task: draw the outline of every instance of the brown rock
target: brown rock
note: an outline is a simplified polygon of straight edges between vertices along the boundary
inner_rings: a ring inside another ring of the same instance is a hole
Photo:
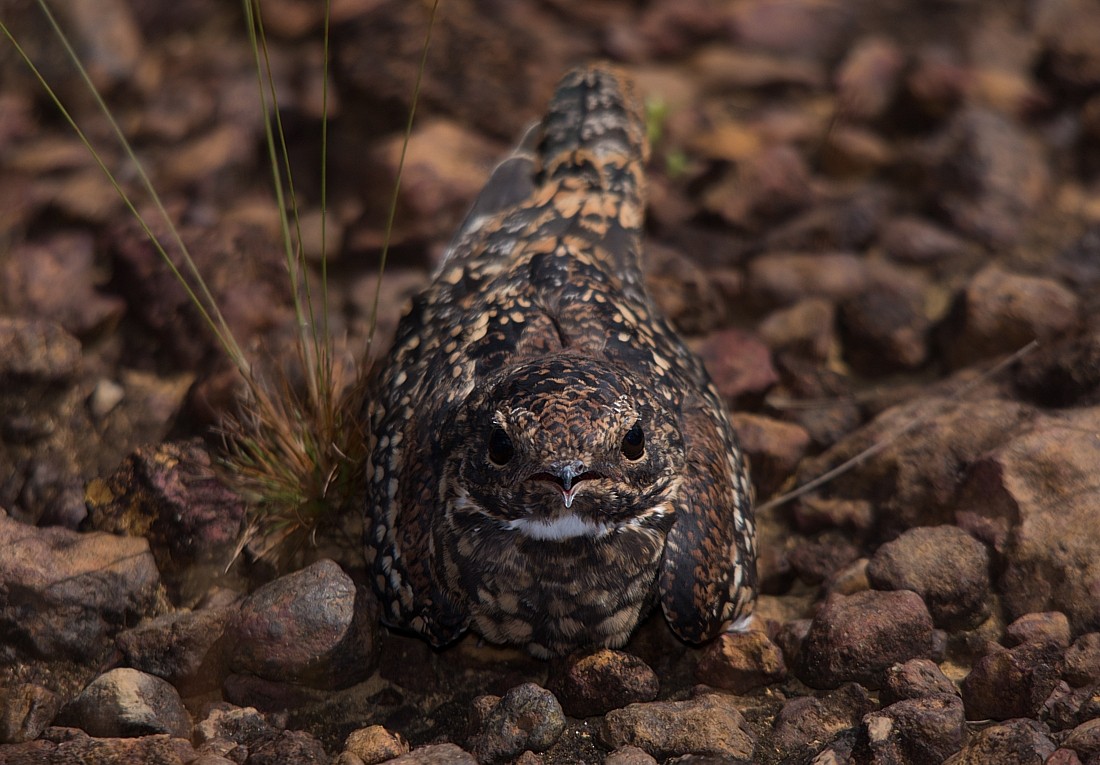
[[[60,718],[65,724],[80,728],[95,737],[138,737],[159,734],[169,734],[174,737],[187,739],[191,738],[191,719],[178,693],[170,684],[159,678],[130,668],[119,668],[108,671],[89,684],[79,696],[62,710]]]
[[[344,744],[345,750],[357,756],[364,765],[376,765],[409,752],[409,745],[400,734],[392,732],[380,725],[373,725],[368,727],[358,729],[349,734]]]
[[[289,762],[303,765],[328,765],[329,759],[321,743],[307,732],[298,730],[282,730],[274,737],[265,741],[249,751],[247,763],[258,765],[284,765]]]
[[[958,297],[941,331],[948,357],[953,366],[960,367],[972,363],[975,359],[1016,351],[1034,339],[1049,341],[1072,330],[1078,323],[1078,300],[1074,294],[1051,279],[1012,274],[990,265],[977,274]]]
[[[684,334],[702,334],[711,332],[721,325],[726,314],[726,302],[715,272],[710,269],[705,269],[694,259],[686,256],[677,249],[655,243],[647,244],[645,282],[650,294],[667,318]]]
[[[918,265],[942,262],[947,263],[968,254],[971,250],[966,241],[932,222],[915,216],[899,216],[888,221],[884,226],[879,238],[879,242],[886,255],[895,261]]]
[[[796,303],[788,308],[778,310],[770,314],[758,325],[757,329],[761,336],[774,352],[789,352],[822,362],[831,357],[839,347],[835,329],[835,308],[831,302],[817,298],[810,298]]]
[[[1089,695],[1089,689],[1081,688],[1071,688],[1065,681],[1060,681],[1044,702],[1040,714],[1040,719],[1044,722],[1053,730],[1057,731],[1066,730],[1074,727],[1081,722],[1079,712]]]
[[[867,573],[872,586],[878,589],[899,590],[912,590],[923,598],[937,627],[970,629],[985,621],[990,612],[990,560],[985,545],[954,525],[910,529],[896,539],[881,546],[870,560]]]
[[[177,612],[157,617],[118,634],[116,643],[128,666],[162,678],[187,692],[212,690],[221,685],[227,670],[223,632],[226,624],[236,611],[233,606]]]
[[[1014,648],[993,652],[979,659],[960,685],[968,719],[976,720],[989,719],[1004,720],[1017,717],[1035,717],[1059,681],[1061,669],[1061,654],[1056,647],[1035,643],[1025,643]]]
[[[830,578],[833,574],[859,558],[859,550],[846,535],[836,530],[828,530],[818,534],[813,538],[798,542],[787,554],[787,558],[793,571],[807,584],[819,584]]]
[[[33,740],[47,727],[51,725],[61,706],[60,697],[48,689],[38,685],[23,683],[18,685],[0,686],[0,744],[15,744]]]
[[[747,158],[703,194],[704,207],[739,228],[751,231],[759,229],[771,222],[788,217],[808,206],[812,200],[809,169],[800,154],[790,147],[782,146],[767,147]]]
[[[726,329],[708,335],[695,349],[702,358],[719,392],[735,409],[738,403],[748,399],[759,399],[778,379],[768,347],[753,335],[738,329]]]
[[[1049,171],[1046,158],[1040,145],[1014,122],[998,113],[977,108],[966,108],[956,114],[942,133],[934,138],[927,148],[928,184],[929,196],[957,228],[992,245],[1011,244],[1047,190]]]
[[[422,746],[405,754],[387,761],[385,765],[479,765],[478,760],[472,755],[466,752],[456,745],[451,743]]]
[[[762,303],[776,305],[789,305],[811,297],[839,300],[859,294],[868,284],[868,274],[864,262],[854,255],[846,253],[830,253],[808,254],[772,252],[755,259],[749,264],[747,292]]]
[[[1077,757],[1076,753],[1069,749],[1059,748],[1054,752],[1045,760],[1044,765],[1082,765],[1081,760]]]
[[[1091,223],[1081,235],[1068,246],[1059,250],[1051,263],[1053,274],[1071,286],[1081,295],[1085,295],[1100,283],[1100,223]],[[1100,100],[1095,100],[1095,110],[1100,117]]]
[[[194,725],[194,740],[202,746],[219,742],[227,742],[234,746],[240,745],[248,749],[253,749],[278,735],[279,730],[254,708],[240,708],[223,702],[214,705],[207,713],[204,719]]]
[[[187,739],[175,738],[165,734],[144,736],[135,738],[93,738],[78,730],[63,728],[50,728],[42,739],[17,745],[0,746],[0,758],[11,765],[40,765],[44,763],[97,763],[157,765],[193,765],[196,761],[196,753]]]
[[[510,690],[488,711],[478,729],[469,741],[470,751],[481,765],[508,762],[527,750],[539,752],[549,749],[560,737],[565,727],[565,719],[562,708],[553,694],[533,683],[525,683]]]
[[[862,251],[876,235],[891,204],[890,195],[878,187],[862,185],[852,196],[816,205],[789,221],[779,225],[767,234],[764,241],[766,252],[801,251],[824,253],[831,251]],[[855,289],[844,294],[853,294],[859,290]]]
[[[752,469],[751,477],[756,490],[756,496],[762,498],[770,497],[794,471],[809,446],[810,440],[809,434],[799,425],[744,412],[736,412],[731,417],[731,422],[738,435],[742,450],[748,455]]]
[[[916,290],[878,284],[839,303],[838,320],[845,357],[858,372],[870,376],[876,376],[900,370],[917,368],[926,361],[928,354],[927,337],[930,325],[922,295]]]
[[[796,674],[811,687],[834,688],[848,681],[860,682],[872,688],[882,687],[886,671],[892,664],[930,655],[933,647],[931,617],[919,596],[909,591],[882,592],[868,591],[848,596],[832,596],[817,612],[801,648]]]
[[[1020,360],[1013,371],[1017,388],[1030,400],[1044,406],[1054,407],[1085,406],[1100,403],[1100,330],[1094,326],[1067,337],[1044,343]],[[1100,249],[1096,257],[1100,263]]]
[[[747,693],[753,689],[780,682],[786,677],[787,672],[782,651],[764,632],[753,630],[742,633],[725,633],[705,648],[696,668],[696,679],[701,683],[731,691],[740,695]]]
[[[619,748],[610,753],[604,760],[604,765],[657,765],[658,761],[639,747],[627,745]]]
[[[659,691],[659,681],[652,669],[637,657],[620,651],[602,649],[594,652],[569,657],[562,672],[551,677],[550,689],[560,701],[565,713],[572,717],[590,717],[604,714],[612,709],[620,708],[632,703],[652,701]]]
[[[1070,626],[1065,614],[1058,612],[1042,612],[1022,615],[1008,625],[1005,630],[1005,644],[1010,647],[1029,642],[1051,645],[1063,651],[1069,647],[1071,641]]]
[[[884,37],[872,36],[857,41],[840,64],[835,76],[838,107],[843,117],[855,120],[873,120],[882,116],[891,105],[899,88],[901,71],[905,62],[903,53],[893,41]]]
[[[1046,65],[1058,83],[1073,90],[1088,90],[1100,85],[1100,54],[1096,51],[1100,40],[1100,14],[1094,5],[1084,0],[1074,0],[1070,2],[1042,2],[1037,5],[1035,24],[1048,59]]]
[[[598,734],[603,745],[614,748],[630,745],[639,747],[658,759],[687,754],[713,755],[745,759],[750,757],[754,748],[754,737],[731,698],[723,695],[705,694],[686,701],[640,703],[609,712],[604,719]]]
[[[956,511],[959,524],[994,547],[1005,562],[998,587],[1010,617],[1033,612],[1057,610],[1068,616],[1072,631],[1078,633],[1100,628],[1100,602],[1095,595],[1100,579],[1100,560],[1096,559],[1094,537],[1081,531],[1100,527],[1100,507],[1095,500],[1095,477],[1100,469],[1100,445],[1092,434],[1100,425],[1100,408],[1076,409],[1065,416],[1040,418],[1026,431],[976,462],[960,491]]]
[[[1093,719],[1079,725],[1071,731],[1062,741],[1062,746],[1074,751],[1082,761],[1091,762],[1100,755],[1100,719]]]
[[[960,695],[954,683],[946,677],[936,663],[928,659],[917,658],[892,666],[886,671],[881,695],[884,703],[891,704],[904,700],[940,695]]]
[[[6,595],[0,601],[0,630],[10,645],[23,646],[37,657],[95,661],[109,648],[114,634],[123,626],[155,612],[161,580],[146,541],[93,532],[82,534],[59,528],[37,528],[13,521],[0,512],[0,548],[6,552],[0,558],[0,591]]]
[[[1079,687],[1100,681],[1100,632],[1091,632],[1080,636],[1064,653],[1064,660],[1063,677],[1071,686]]]
[[[943,762],[947,757],[961,749],[967,733],[962,701],[955,695],[942,694],[899,701],[864,717],[863,722],[873,762],[896,763],[922,763]]]
[[[183,442],[168,442],[139,449],[127,458],[111,478],[92,480],[86,490],[90,527],[103,531],[147,538],[161,570],[183,600],[190,601],[206,590],[210,580],[228,564],[235,552],[245,511],[244,502],[217,477],[209,453],[198,440]]]
[[[993,762],[1002,765],[1043,765],[1056,748],[1046,734],[1041,724],[1032,720],[1011,720],[985,728],[971,735],[963,749],[945,761],[944,765],[988,765]]]
[[[735,4],[731,16],[735,38],[745,46],[812,59],[829,58],[838,54],[849,46],[856,28],[858,16],[854,9],[837,5],[817,3],[810,0],[784,0],[780,2],[757,1]]]
[[[321,560],[299,571],[273,581],[256,590],[242,602],[239,612],[225,631],[232,642],[231,666],[235,671],[252,673],[264,679],[297,682],[321,688],[345,688],[365,678],[377,660],[378,640],[377,604],[365,589],[358,587],[332,560]]]
[[[808,696],[796,697],[787,701],[776,716],[772,730],[764,744],[768,751],[775,751],[781,755],[783,762],[809,762],[826,744],[847,731],[853,732],[864,716],[871,712],[876,705],[863,687],[855,684],[846,684],[837,690],[819,697]]]
[[[841,441],[817,458],[802,460],[796,482],[803,483],[872,447],[880,450],[852,470],[829,483],[828,495],[835,498],[864,500],[874,496],[875,520],[886,533],[899,533],[908,527],[944,524],[954,520],[956,497],[967,467],[982,455],[1004,442],[1031,413],[1029,407],[979,391],[962,402],[948,393],[920,398],[889,408],[867,425]],[[896,435],[920,417],[920,427],[901,437]],[[975,534],[980,539],[989,542],[982,534]]]

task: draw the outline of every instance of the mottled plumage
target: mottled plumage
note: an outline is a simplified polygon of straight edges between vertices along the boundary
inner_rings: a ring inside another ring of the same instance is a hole
[[[373,451],[368,467],[366,551],[371,574],[389,624],[419,632],[439,646],[472,627],[491,641],[524,645],[538,656],[559,655],[584,645],[620,646],[656,601],[676,634],[688,642],[703,642],[750,613],[756,589],[754,529],[746,467],[723,404],[698,358],[688,350],[645,292],[641,265],[646,145],[644,125],[628,84],[612,68],[594,67],[573,71],[561,81],[544,121],[495,172],[456,236],[432,282],[400,324],[390,359],[377,379],[369,402]]]

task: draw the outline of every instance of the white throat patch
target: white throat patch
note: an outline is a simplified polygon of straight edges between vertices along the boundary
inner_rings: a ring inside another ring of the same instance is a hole
[[[505,528],[516,531],[532,539],[539,540],[557,541],[582,537],[603,537],[615,530],[617,525],[591,521],[573,514],[569,514],[547,522],[539,520],[523,519],[516,519],[506,523]]]

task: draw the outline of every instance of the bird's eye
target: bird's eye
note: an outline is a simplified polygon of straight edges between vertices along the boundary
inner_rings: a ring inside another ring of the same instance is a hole
[[[645,448],[645,436],[639,422],[636,422],[623,437],[621,448],[622,453],[628,460],[637,461],[643,456]]]
[[[489,437],[488,452],[489,459],[495,466],[501,467],[508,463],[512,458],[514,454],[514,447],[510,438],[502,428],[497,427],[493,429]]]

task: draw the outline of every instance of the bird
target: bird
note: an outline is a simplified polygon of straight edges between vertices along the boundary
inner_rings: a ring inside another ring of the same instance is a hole
[[[644,116],[628,76],[610,64],[588,64],[567,72],[556,87],[545,116],[493,172],[448,246],[434,275],[399,323],[391,352],[371,384],[364,413],[370,432],[366,470],[364,547],[368,573],[387,625],[425,637],[434,647],[446,646],[471,629],[491,643],[522,646],[535,657],[552,658],[590,647],[620,648],[658,603],[674,635],[695,645],[748,625],[757,593],[755,530],[748,467],[721,397],[701,361],[682,340],[646,291],[642,259],[648,146]]]

